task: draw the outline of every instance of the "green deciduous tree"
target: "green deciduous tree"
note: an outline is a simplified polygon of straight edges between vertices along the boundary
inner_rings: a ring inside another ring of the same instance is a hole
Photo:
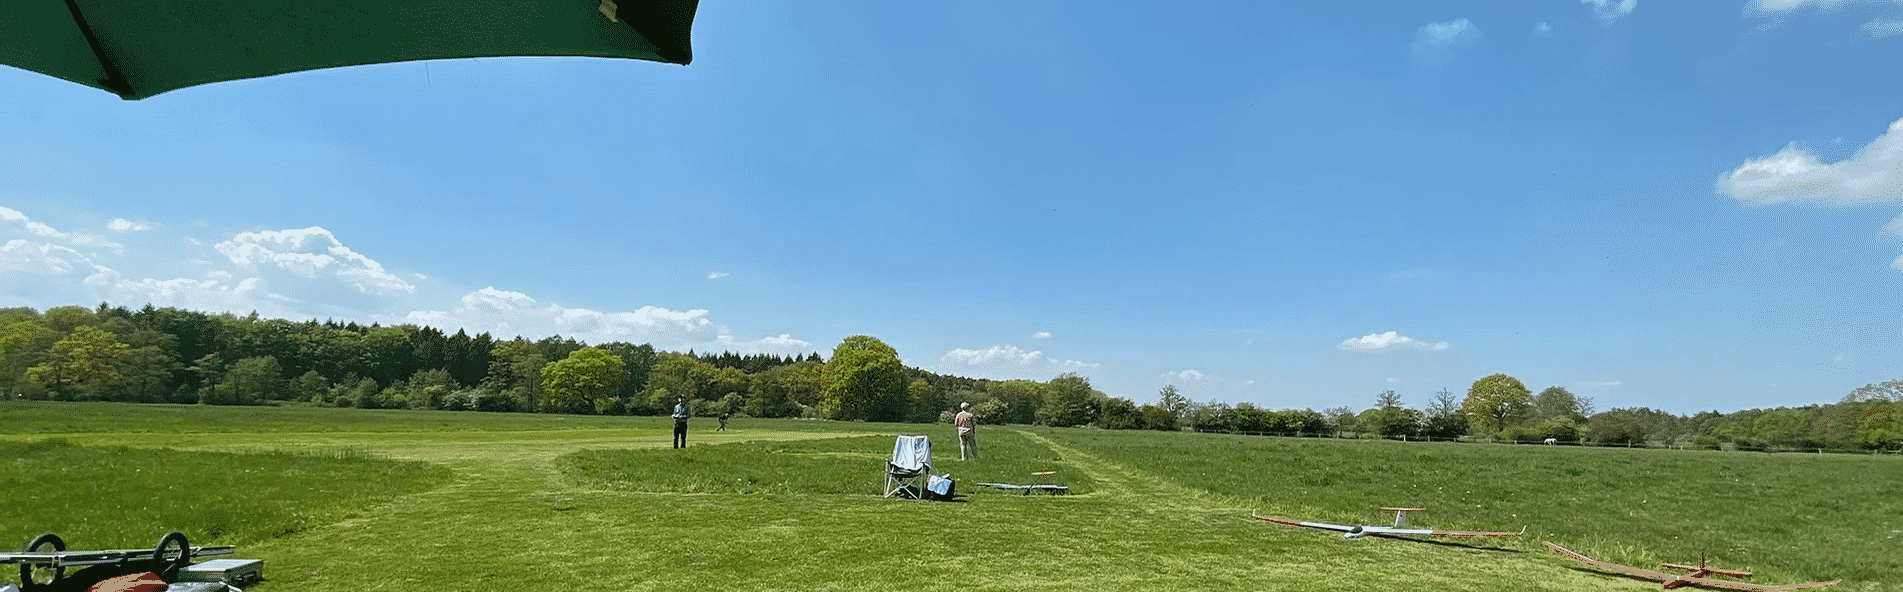
[[[569,353],[566,358],[547,365],[542,369],[543,381],[549,407],[553,410],[593,414],[615,399],[616,394],[627,378],[622,358],[604,350],[596,348],[582,348]]]
[[[1060,427],[1087,425],[1100,415],[1101,407],[1107,397],[1090,386],[1088,379],[1075,373],[1066,373],[1051,380],[1046,386],[1046,402],[1036,415],[1039,424]]]
[[[1175,431],[1179,429],[1179,418],[1169,410],[1157,404],[1145,404],[1138,407],[1137,412],[1141,419],[1142,429],[1148,429],[1166,431]]]
[[[1465,435],[1468,431],[1468,423],[1460,408],[1460,399],[1449,390],[1443,389],[1435,393],[1425,412],[1425,420],[1423,428],[1423,435],[1433,438],[1455,438]]]
[[[1367,429],[1385,436],[1413,436],[1419,433],[1423,417],[1419,411],[1403,407],[1401,398],[1395,391],[1389,390],[1378,394],[1375,407],[1370,410],[1373,414],[1371,418],[1373,424]]]
[[[1163,386],[1159,393],[1159,407],[1173,416],[1178,422],[1182,419],[1192,405],[1192,401],[1187,397],[1181,394],[1175,386],[1172,384]]]
[[[289,387],[290,396],[291,400],[302,401],[322,402],[331,387],[330,382],[315,370],[309,370],[292,381]]]
[[[1472,425],[1480,429],[1488,435],[1496,435],[1509,425],[1524,419],[1529,411],[1531,392],[1516,378],[1503,374],[1494,374],[1481,378],[1473,383],[1462,406],[1462,411]]]
[[[1037,414],[1045,400],[1043,393],[1045,385],[1032,380],[1008,380],[988,383],[985,388],[988,410],[980,419],[986,423],[1005,424],[1030,424],[1036,422]],[[973,401],[975,407],[982,402]]]
[[[89,325],[78,325],[54,344],[39,363],[26,370],[25,377],[41,384],[56,393],[69,394],[78,388],[89,384],[111,382],[119,379],[118,359],[127,349],[126,345],[116,340],[110,333]],[[79,307],[62,307],[53,310],[65,310]]]
[[[263,401],[284,399],[288,393],[288,383],[282,376],[282,368],[274,356],[258,356],[240,360],[232,365],[225,373],[215,398],[207,403],[244,405],[255,404]]]
[[[825,364],[821,374],[822,409],[826,417],[843,420],[897,421],[904,417],[905,385],[903,366],[892,348],[876,338],[864,335],[847,336],[833,351],[832,357]]]
[[[1553,386],[1543,390],[1531,399],[1532,415],[1541,420],[1568,419],[1583,422],[1592,412],[1590,398],[1577,396],[1561,386]]]
[[[746,414],[756,417],[792,417],[800,415],[803,409],[817,404],[820,399],[820,378],[823,366],[815,362],[803,362],[795,364],[778,366],[755,375],[745,409]]]
[[[520,401],[520,409],[532,412],[539,410],[542,387],[542,369],[547,363],[547,359],[532,342],[520,338],[495,344],[490,354],[490,366],[485,385],[489,390],[505,394]]]

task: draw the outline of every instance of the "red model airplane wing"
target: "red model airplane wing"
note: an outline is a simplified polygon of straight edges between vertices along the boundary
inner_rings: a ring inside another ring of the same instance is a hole
[[[1582,563],[1601,569],[1620,572],[1636,576],[1663,582],[1678,579],[1678,575],[1592,559],[1576,552],[1564,548],[1550,542],[1542,542],[1545,547],[1561,555]]]
[[[1595,560],[1549,542],[1543,542],[1543,545],[1557,553],[1579,562],[1598,568],[1655,580],[1667,583],[1669,587],[1688,585],[1746,592],[1777,592],[1825,587],[1839,584],[1841,580],[1780,585],[1775,586],[1698,577],[1688,577],[1602,561]]]
[[[1678,579],[1695,586],[1732,590],[1743,592],[1780,592],[1784,591],[1826,587],[1838,584],[1841,580],[1780,585],[1766,585],[1735,581],[1711,579],[1707,578],[1683,577]]]

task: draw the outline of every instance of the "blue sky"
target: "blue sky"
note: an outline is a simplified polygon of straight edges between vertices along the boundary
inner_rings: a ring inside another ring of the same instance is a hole
[[[1077,371],[1107,393],[1145,403],[1171,383],[1193,399],[1284,408],[1369,407],[1387,389],[1414,407],[1496,371],[1593,398],[1597,409],[1645,406],[1680,413],[1833,402],[1860,385],[1903,377],[1903,41],[1903,3],[1770,0],[1689,3],[1557,0],[1520,2],[1264,3],[978,2],[949,5],[856,2],[703,2],[695,28],[695,63],[683,67],[628,60],[529,58],[435,61],[335,69],[187,88],[137,102],[14,68],[0,71],[0,306],[157,305],[282,317],[418,323],[496,333],[653,343],[662,349],[825,354],[846,335],[873,334],[895,347],[908,364],[951,375],[1042,379]]]

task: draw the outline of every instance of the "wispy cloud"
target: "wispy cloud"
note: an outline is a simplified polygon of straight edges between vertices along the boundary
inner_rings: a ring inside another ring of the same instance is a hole
[[[1593,17],[1603,24],[1610,25],[1633,13],[1637,5],[1637,0],[1581,0],[1581,4],[1592,6]]]
[[[1219,380],[1218,378],[1198,370],[1194,369],[1187,369],[1176,372],[1167,372],[1160,375],[1166,380],[1171,381],[1191,383],[1204,382]]]
[[[1032,338],[1041,340],[1048,339],[1052,337],[1052,333],[1047,331],[1039,331],[1032,334]]]
[[[145,223],[135,222],[122,218],[116,218],[108,223],[107,228],[112,231],[117,232],[142,231],[149,230],[151,226]]]
[[[1780,28],[1796,16],[1809,13],[1832,15],[1844,12],[1845,8],[1853,6],[1862,9],[1852,12],[1867,15],[1873,12],[1888,12],[1888,15],[1871,18],[1857,28],[1857,34],[1864,37],[1879,39],[1903,35],[1903,1],[1893,0],[1752,0],[1744,5],[1743,15],[1764,21],[1754,29],[1763,32]]]
[[[23,231],[25,236],[37,240],[64,244],[71,247],[93,249],[106,249],[116,253],[124,251],[122,245],[99,236],[78,232],[62,232],[47,224],[32,220],[22,212],[5,207],[0,207],[0,222],[19,229],[13,232],[0,232],[0,238]]]
[[[940,371],[983,378],[1002,379],[1031,378],[1045,379],[1067,372],[1078,372],[1099,367],[1100,364],[1052,358],[1041,351],[1028,351],[1013,345],[998,345],[983,349],[952,349],[941,357],[938,364]]]
[[[1466,18],[1463,17],[1444,22],[1429,23],[1418,28],[1410,48],[1416,58],[1436,65],[1449,59],[1454,55],[1479,45],[1485,37],[1480,28]]]
[[[1532,29],[1532,35],[1536,37],[1547,38],[1553,36],[1554,32],[1553,26],[1547,22],[1537,22]]]
[[[1858,27],[1858,32],[1865,37],[1876,38],[1885,38],[1903,35],[1903,20],[1878,18],[1867,22]]]
[[[1450,349],[1451,343],[1443,341],[1431,343],[1400,335],[1394,331],[1388,331],[1345,340],[1337,345],[1338,350],[1361,353],[1379,353],[1403,349],[1408,350],[1439,351]]]
[[[444,311],[413,311],[401,316],[400,321],[437,327],[447,331],[459,328],[473,333],[487,332],[500,338],[519,336],[536,337],[558,334],[593,343],[620,341],[635,343],[682,344],[717,342],[715,328],[706,309],[680,311],[646,305],[633,311],[606,312],[583,308],[571,308],[553,303],[543,304],[523,292],[496,289],[492,286],[463,295],[458,307]]]
[[[730,274],[726,272],[714,271],[708,275],[708,279],[717,279],[726,277],[730,275]]]
[[[741,339],[714,323],[707,309],[676,310],[653,306],[617,311],[542,302],[526,293],[488,287],[470,292],[440,307],[431,307],[418,288],[371,257],[355,251],[323,227],[238,233],[213,244],[180,235],[165,235],[165,225],[117,219],[106,227],[115,231],[145,231],[161,234],[149,243],[174,246],[187,254],[153,254],[137,248],[130,254],[94,248],[119,245],[80,233],[64,233],[11,208],[0,207],[0,306],[23,304],[33,306],[105,302],[136,307],[148,304],[212,312],[250,312],[289,319],[332,318],[430,325],[446,331],[487,332],[504,339],[520,335],[536,339],[558,334],[591,343],[618,341],[653,344],[661,349],[724,349],[745,353],[802,353],[812,351],[812,344],[788,334],[767,335],[753,340]],[[406,270],[405,274],[422,281],[430,276]],[[124,271],[120,268],[157,270],[153,273]]]
[[[808,353],[816,351],[811,342],[796,338],[789,334],[773,335],[750,341],[737,340],[730,334],[724,332],[715,338],[715,346],[724,351],[730,351],[741,354],[751,354],[766,353],[782,355],[792,355]]]

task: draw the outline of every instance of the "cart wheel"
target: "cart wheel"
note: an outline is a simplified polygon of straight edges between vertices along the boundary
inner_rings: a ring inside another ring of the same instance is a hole
[[[191,557],[191,550],[187,537],[182,532],[172,531],[163,536],[156,546],[153,555],[154,571],[159,573],[162,579],[171,581],[179,569],[189,565]],[[168,555],[167,547],[177,547],[176,556]]]
[[[20,582],[23,588],[30,588],[36,584],[35,575],[36,570],[41,575],[50,575],[50,579],[36,583],[49,585],[60,580],[65,574],[65,567],[36,569],[33,564],[21,563],[20,568]],[[46,533],[32,539],[24,550],[26,552],[65,551],[67,547],[63,540],[56,534]],[[42,549],[48,546],[52,549]]]

